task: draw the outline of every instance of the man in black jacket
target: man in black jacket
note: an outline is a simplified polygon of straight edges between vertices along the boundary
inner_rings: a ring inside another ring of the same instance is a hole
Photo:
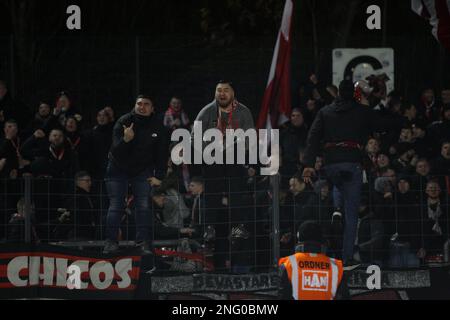
[[[307,148],[304,158],[305,169],[304,178],[307,183],[311,183],[311,177],[315,174],[314,165],[317,156],[323,146],[324,161],[325,165],[324,169],[328,179],[335,186],[334,195],[334,204],[338,211],[345,209],[345,227],[343,251],[343,262],[349,264],[352,259],[357,228],[359,206],[363,181],[361,165],[362,159],[362,149],[371,134],[376,131],[385,129],[390,126],[400,125],[391,121],[385,121],[377,113],[370,109],[368,98],[371,91],[366,82],[360,82],[356,86],[349,80],[344,80],[340,85],[340,95],[336,102],[320,110],[311,128],[307,142]]]
[[[77,173],[75,176],[75,191],[65,199],[63,209],[58,210],[59,215],[56,229],[54,235],[56,239],[66,239],[74,241],[93,241],[97,239],[99,222],[99,206],[93,194],[91,193],[92,181],[89,173],[83,171]]]
[[[160,118],[155,114],[152,99],[144,94],[137,98],[134,110],[120,118],[115,125],[113,132],[113,140],[105,179],[110,201],[106,225],[106,242],[104,250],[105,254],[114,253],[119,249],[117,241],[120,223],[120,219],[125,208],[125,199],[127,195],[130,183],[135,201],[136,227],[136,241],[142,249],[144,254],[150,253],[150,228],[151,220],[149,202],[151,187],[147,180],[152,177],[162,180],[165,175],[168,159],[168,135]]]

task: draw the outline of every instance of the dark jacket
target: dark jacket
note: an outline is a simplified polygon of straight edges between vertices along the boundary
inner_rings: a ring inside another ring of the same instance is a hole
[[[99,224],[99,208],[93,195],[80,188],[77,187],[75,191],[74,195],[68,196],[64,202],[64,208],[70,212],[70,219],[63,224],[58,226],[59,232],[57,238],[76,240],[81,240],[92,241],[97,240],[97,235]]]
[[[450,184],[450,160],[445,159],[441,154],[440,156],[433,161],[431,165],[432,171],[432,175],[436,176],[443,191],[446,190],[444,191],[450,192],[447,187],[448,187],[447,184]]]
[[[169,154],[168,150],[169,140],[167,130],[158,116],[154,114],[149,117],[138,116],[134,111],[125,115],[118,120],[113,131],[113,141],[109,156],[111,161],[120,169],[132,177],[139,175],[146,170],[150,170],[156,178],[161,180],[165,176]],[[135,138],[127,144],[123,139],[124,133],[123,125],[129,127],[134,122]]]
[[[383,224],[381,220],[377,218],[373,212],[366,211],[366,214],[359,220],[358,235],[358,247],[360,255],[362,262],[382,261],[383,257],[383,247],[386,239],[385,232]]]
[[[397,223],[392,230],[398,234],[397,241],[410,243],[412,251],[417,252],[421,247],[421,222],[419,198],[418,197],[419,192],[410,191],[404,194],[398,193],[396,195],[396,209]]]
[[[442,234],[440,234],[433,230],[434,225],[435,226],[436,222],[428,216],[429,205],[427,199],[425,198],[421,208],[421,236],[421,248],[423,248],[427,251],[427,255],[442,254],[444,245],[449,238],[449,231],[448,227],[449,219],[449,208],[446,204],[442,200],[440,204],[440,209],[442,214],[438,220],[439,224],[441,228]]]
[[[304,158],[304,164],[308,167],[313,167],[320,150],[322,143],[338,143],[348,141],[359,143],[362,147],[365,145],[369,137],[373,132],[385,130],[391,127],[395,127],[403,125],[396,119],[384,119],[376,112],[365,106],[359,104],[353,101],[346,101],[339,99],[336,102],[320,110],[310,130],[307,142],[307,147]],[[359,163],[362,161],[362,151],[356,148],[346,148],[335,147],[324,149],[324,163],[327,165],[344,162]]]
[[[306,189],[300,193],[295,196],[289,192],[281,209],[280,225],[281,229],[285,233],[290,233],[295,234],[295,231],[300,224],[306,221],[305,218],[305,208],[307,205],[312,194],[312,192]]]
[[[431,125],[427,129],[427,136],[432,148],[432,152],[435,154],[439,154],[441,149],[442,142],[450,141],[450,121],[444,120],[445,121],[436,122]]]
[[[6,163],[4,168],[0,173],[0,177],[9,178],[10,171],[19,169],[19,159],[17,153],[16,147],[14,146],[14,142],[19,148],[20,139],[15,139],[13,143],[13,141],[5,139],[0,144],[0,159],[6,159]]]
[[[88,171],[96,178],[103,178],[105,174],[108,158],[108,154],[112,144],[112,136],[114,124],[111,123],[103,126],[98,125],[91,130],[87,132],[86,136],[87,136],[90,154],[89,159],[90,159],[90,163]]]
[[[286,127],[281,131],[280,136],[280,147],[282,151],[283,162],[293,162],[297,163],[299,160],[299,151],[303,149],[306,145],[306,141],[308,133],[308,128],[304,125],[300,127],[295,127],[289,122]]]
[[[94,152],[92,148],[91,149],[89,143],[89,139],[84,132],[77,132],[79,131],[73,133],[65,132],[66,140],[66,145],[77,155],[79,162],[79,168],[84,171],[88,171],[92,174],[89,170],[91,166],[91,154]]]
[[[22,155],[27,159],[32,160],[31,169],[32,173],[36,176],[50,176],[57,179],[73,179],[75,174],[79,171],[79,163],[77,154],[72,151],[70,147],[65,146],[60,150],[54,150],[46,139],[36,139],[33,135],[24,143],[21,149]]]
[[[43,132],[47,131],[48,125],[51,121],[52,119],[52,115],[50,115],[46,118],[42,118],[39,114],[40,113],[36,113],[34,118],[25,130],[23,136],[27,138],[28,138],[35,133],[34,132],[40,129],[45,131]]]

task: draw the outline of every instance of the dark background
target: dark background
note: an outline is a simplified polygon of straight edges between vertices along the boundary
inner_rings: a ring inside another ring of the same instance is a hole
[[[89,120],[93,120],[93,111],[110,103],[120,114],[128,111],[133,105],[134,98],[138,92],[149,92],[161,110],[166,108],[171,95],[177,95],[183,98],[186,110],[193,118],[202,107],[213,99],[215,82],[223,78],[231,79],[236,85],[239,100],[251,108],[255,116],[258,114],[269,71],[285,0],[199,0],[195,1],[103,0],[76,1],[56,0],[0,0],[0,79],[5,79],[14,95],[35,110],[40,99],[48,99],[53,103],[56,92],[63,89],[70,91],[77,105]],[[414,102],[424,87],[431,86],[438,90],[450,84],[450,55],[442,49],[431,34],[431,28],[427,22],[412,12],[410,0],[386,0],[376,1],[354,0],[294,0],[295,7],[293,31],[292,88],[294,105],[300,83],[306,80],[311,72],[315,72],[323,83],[332,83],[332,49],[346,47],[353,48],[386,47],[395,48],[396,88]],[[382,31],[369,31],[366,27],[366,8],[372,4],[378,4],[382,9]],[[66,8],[72,4],[80,5],[82,12],[82,31],[70,31],[66,29]]]

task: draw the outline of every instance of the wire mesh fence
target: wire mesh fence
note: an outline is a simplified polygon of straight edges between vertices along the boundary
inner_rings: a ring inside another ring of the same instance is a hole
[[[320,224],[324,233],[326,254],[340,259],[345,228],[345,212],[338,213],[333,201],[334,187],[325,180],[319,180],[312,186],[306,185],[299,178],[250,176],[215,179],[194,179],[190,184],[181,182],[164,190],[155,187],[148,197],[148,220],[144,227],[149,229],[155,255],[160,257],[161,268],[169,272],[228,272],[237,273],[262,272],[273,270],[279,257],[292,254],[297,242],[296,237],[297,229],[303,222],[313,220]],[[396,180],[383,180],[385,184],[381,190],[378,183],[364,185],[362,199],[359,211],[358,228],[355,244],[355,258],[363,263],[380,265],[391,268],[416,268],[427,264],[448,262],[449,216],[449,190],[440,184],[438,179],[429,181],[413,176],[397,179],[408,182],[406,187]],[[102,250],[106,236],[109,199],[105,181],[91,180],[87,187],[78,181],[27,177],[22,179],[1,181],[1,238],[3,243],[46,243],[75,247],[85,250]],[[136,202],[130,187],[123,202],[117,239],[123,247],[135,245],[137,221],[136,216]]]

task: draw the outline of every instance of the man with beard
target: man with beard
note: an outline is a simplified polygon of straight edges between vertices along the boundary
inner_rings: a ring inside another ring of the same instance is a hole
[[[228,260],[229,243],[227,239],[230,234],[229,222],[233,221],[236,225],[243,221],[248,220],[239,208],[242,204],[242,193],[245,189],[245,183],[246,169],[243,165],[231,164],[215,164],[211,165],[204,165],[202,169],[205,182],[205,188],[207,212],[207,216],[215,222],[217,240],[215,248],[217,253],[215,257],[216,268],[220,269],[225,267]],[[209,129],[219,129],[224,137],[227,129],[241,129],[245,131],[250,129],[254,129],[254,122],[250,110],[245,106],[237,101],[233,84],[229,81],[222,80],[217,84],[215,94],[215,100],[202,109],[197,117],[194,127],[194,131],[200,123],[202,126],[202,134]],[[248,233],[243,225],[238,225],[243,234]],[[226,159],[226,153],[224,150],[224,159]]]

